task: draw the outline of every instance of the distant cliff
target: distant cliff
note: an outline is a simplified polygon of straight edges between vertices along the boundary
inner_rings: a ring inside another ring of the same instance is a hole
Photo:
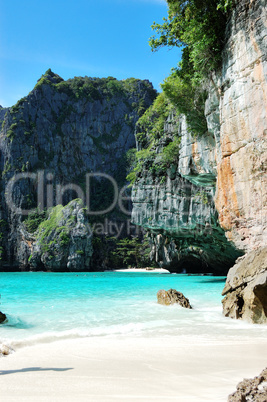
[[[143,81],[132,78],[121,81],[111,77],[101,79],[97,78],[79,77],[65,81],[49,69],[41,78],[29,95],[19,101],[12,108],[0,109],[0,116],[2,127],[0,135],[1,201],[0,215],[1,245],[1,265],[7,269],[28,268],[27,257],[21,254],[22,235],[20,230],[22,222],[26,217],[23,211],[37,208],[48,208],[60,204],[65,204],[74,198],[86,198],[86,174],[98,172],[111,176],[121,188],[126,182],[126,152],[135,145],[134,131],[137,120],[151,104],[155,98],[156,92],[148,81]],[[90,178],[90,207],[92,211],[105,210],[112,202],[114,190],[111,181],[100,176],[96,178]],[[10,187],[12,195],[7,194]],[[16,182],[12,185],[12,177]]]

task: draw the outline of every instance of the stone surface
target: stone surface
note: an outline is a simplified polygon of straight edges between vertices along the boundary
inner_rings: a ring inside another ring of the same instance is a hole
[[[237,385],[237,391],[232,394],[228,396],[228,402],[244,402],[248,401],[261,402],[267,402],[267,367],[260,373],[260,375],[251,379],[245,379]]]
[[[155,174],[148,162],[144,165],[141,173],[133,187],[132,192],[133,209],[132,214],[132,222],[146,229],[150,238],[151,252],[151,259],[155,260],[159,265],[173,272],[212,272],[218,274],[226,274],[240,253],[226,238],[223,230],[218,223],[218,215],[214,203],[215,185],[212,164],[214,140],[212,143],[210,135],[201,139],[199,149],[205,153],[200,157],[199,152],[197,161],[197,150],[193,159],[192,150],[197,141],[188,132],[184,118],[172,114],[168,118],[164,128],[164,133],[156,149],[156,160],[167,142],[173,139],[174,134],[182,140],[177,164],[172,164],[166,171],[164,176]]]
[[[159,304],[165,305],[178,304],[184,308],[192,309],[192,308],[188,299],[180,292],[174,289],[170,289],[167,291],[163,290],[159,290],[157,293],[157,300]]]
[[[7,318],[5,314],[1,312],[0,313],[0,324],[6,321]]]
[[[37,230],[34,240],[31,245],[31,253],[28,258],[28,263],[31,269],[36,270],[45,269],[51,271],[81,271],[90,269],[90,262],[93,250],[92,247],[92,233],[84,207],[82,200],[73,200],[67,206],[63,207],[59,205],[51,210],[47,220],[42,222]]]
[[[247,251],[267,244],[267,125],[267,28],[266,24],[267,16],[266,0],[243,0],[236,2],[227,30],[227,39],[223,56],[222,74],[218,84],[219,97],[220,149],[218,153],[217,182],[215,204],[219,214],[220,226],[225,229],[227,237],[240,249]]]
[[[0,108],[0,120],[2,124],[0,135],[0,167],[2,175],[0,182],[0,231],[4,240],[0,240],[0,268],[9,269],[23,268],[27,262],[28,248],[26,243],[21,241],[22,236],[20,230],[22,219],[20,209],[30,209],[39,206],[49,207],[68,202],[74,198],[85,198],[86,173],[101,172],[110,175],[118,182],[119,188],[126,184],[126,152],[135,145],[134,131],[137,120],[154,99],[157,93],[148,81],[132,79],[119,81],[111,77],[104,79],[76,77],[72,80],[65,81],[49,69],[29,94],[9,109]],[[91,195],[90,200],[92,211],[113,197],[108,194],[108,182],[103,180],[101,196],[101,182],[91,180],[90,185]],[[16,173],[33,174],[31,178],[18,180],[14,187],[11,200],[18,208],[17,212],[9,207],[11,203],[7,196],[7,185]],[[75,191],[67,190],[61,198],[61,192],[56,196],[56,186],[65,186],[72,183]],[[40,200],[37,196],[43,188],[43,196]],[[82,190],[83,194],[77,193],[75,187]],[[51,197],[51,185],[53,194]]]
[[[251,322],[260,323],[267,323],[267,246],[256,250],[252,251],[245,256],[240,258],[235,266],[231,268],[228,274],[227,279],[222,295],[224,296],[223,302],[223,311],[225,316],[238,319],[241,318]]]

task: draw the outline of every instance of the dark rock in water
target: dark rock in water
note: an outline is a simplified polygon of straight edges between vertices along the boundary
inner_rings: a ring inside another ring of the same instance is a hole
[[[159,304],[165,305],[169,305],[177,303],[183,307],[186,308],[192,309],[192,306],[191,306],[189,301],[182,293],[177,291],[174,289],[170,289],[167,291],[163,290],[159,290],[157,294],[157,299]]]
[[[1,323],[5,322],[7,318],[5,314],[1,312],[0,313],[0,323]]]
[[[242,402],[248,401],[267,402],[267,368],[265,368],[260,375],[252,379],[245,379],[237,385],[237,391],[232,394],[228,396],[228,402]]]
[[[240,319],[259,324],[267,322],[267,247],[262,247],[249,253],[245,256],[240,258],[235,266],[231,268],[228,274],[227,279],[222,295],[225,296],[222,302],[224,315],[231,318]]]

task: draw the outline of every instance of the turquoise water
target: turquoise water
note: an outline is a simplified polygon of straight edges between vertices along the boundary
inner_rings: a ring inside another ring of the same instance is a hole
[[[0,326],[0,343],[6,343],[12,346],[19,346],[59,339],[98,336],[160,336],[164,337],[177,336],[182,338],[213,342],[227,339],[231,340],[244,341],[254,338],[259,340],[266,339],[267,331],[267,326],[252,325],[239,321],[228,319],[222,316],[221,299],[221,293],[224,286],[224,277],[178,275],[151,273],[123,273],[115,272],[93,273],[29,273],[0,273],[0,285],[1,301],[0,310],[8,316],[8,322]],[[164,306],[158,305],[156,295],[158,290],[174,288],[182,292],[190,300],[193,310],[184,309],[176,305],[172,306]]]

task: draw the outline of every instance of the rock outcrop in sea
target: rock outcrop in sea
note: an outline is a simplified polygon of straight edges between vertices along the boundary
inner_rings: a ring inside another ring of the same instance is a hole
[[[0,324],[6,321],[7,318],[5,314],[1,312],[0,313]]]
[[[229,270],[226,283],[222,295],[225,296],[223,300],[223,310],[225,316],[238,319],[242,318],[250,322],[261,323],[267,323],[267,247],[263,247],[252,251],[239,259],[234,267]]]
[[[166,305],[178,304],[182,307],[185,308],[192,309],[192,307],[189,301],[189,299],[184,296],[183,293],[179,292],[178,291],[174,289],[170,289],[166,291],[162,289],[157,292],[157,301],[159,304]]]

